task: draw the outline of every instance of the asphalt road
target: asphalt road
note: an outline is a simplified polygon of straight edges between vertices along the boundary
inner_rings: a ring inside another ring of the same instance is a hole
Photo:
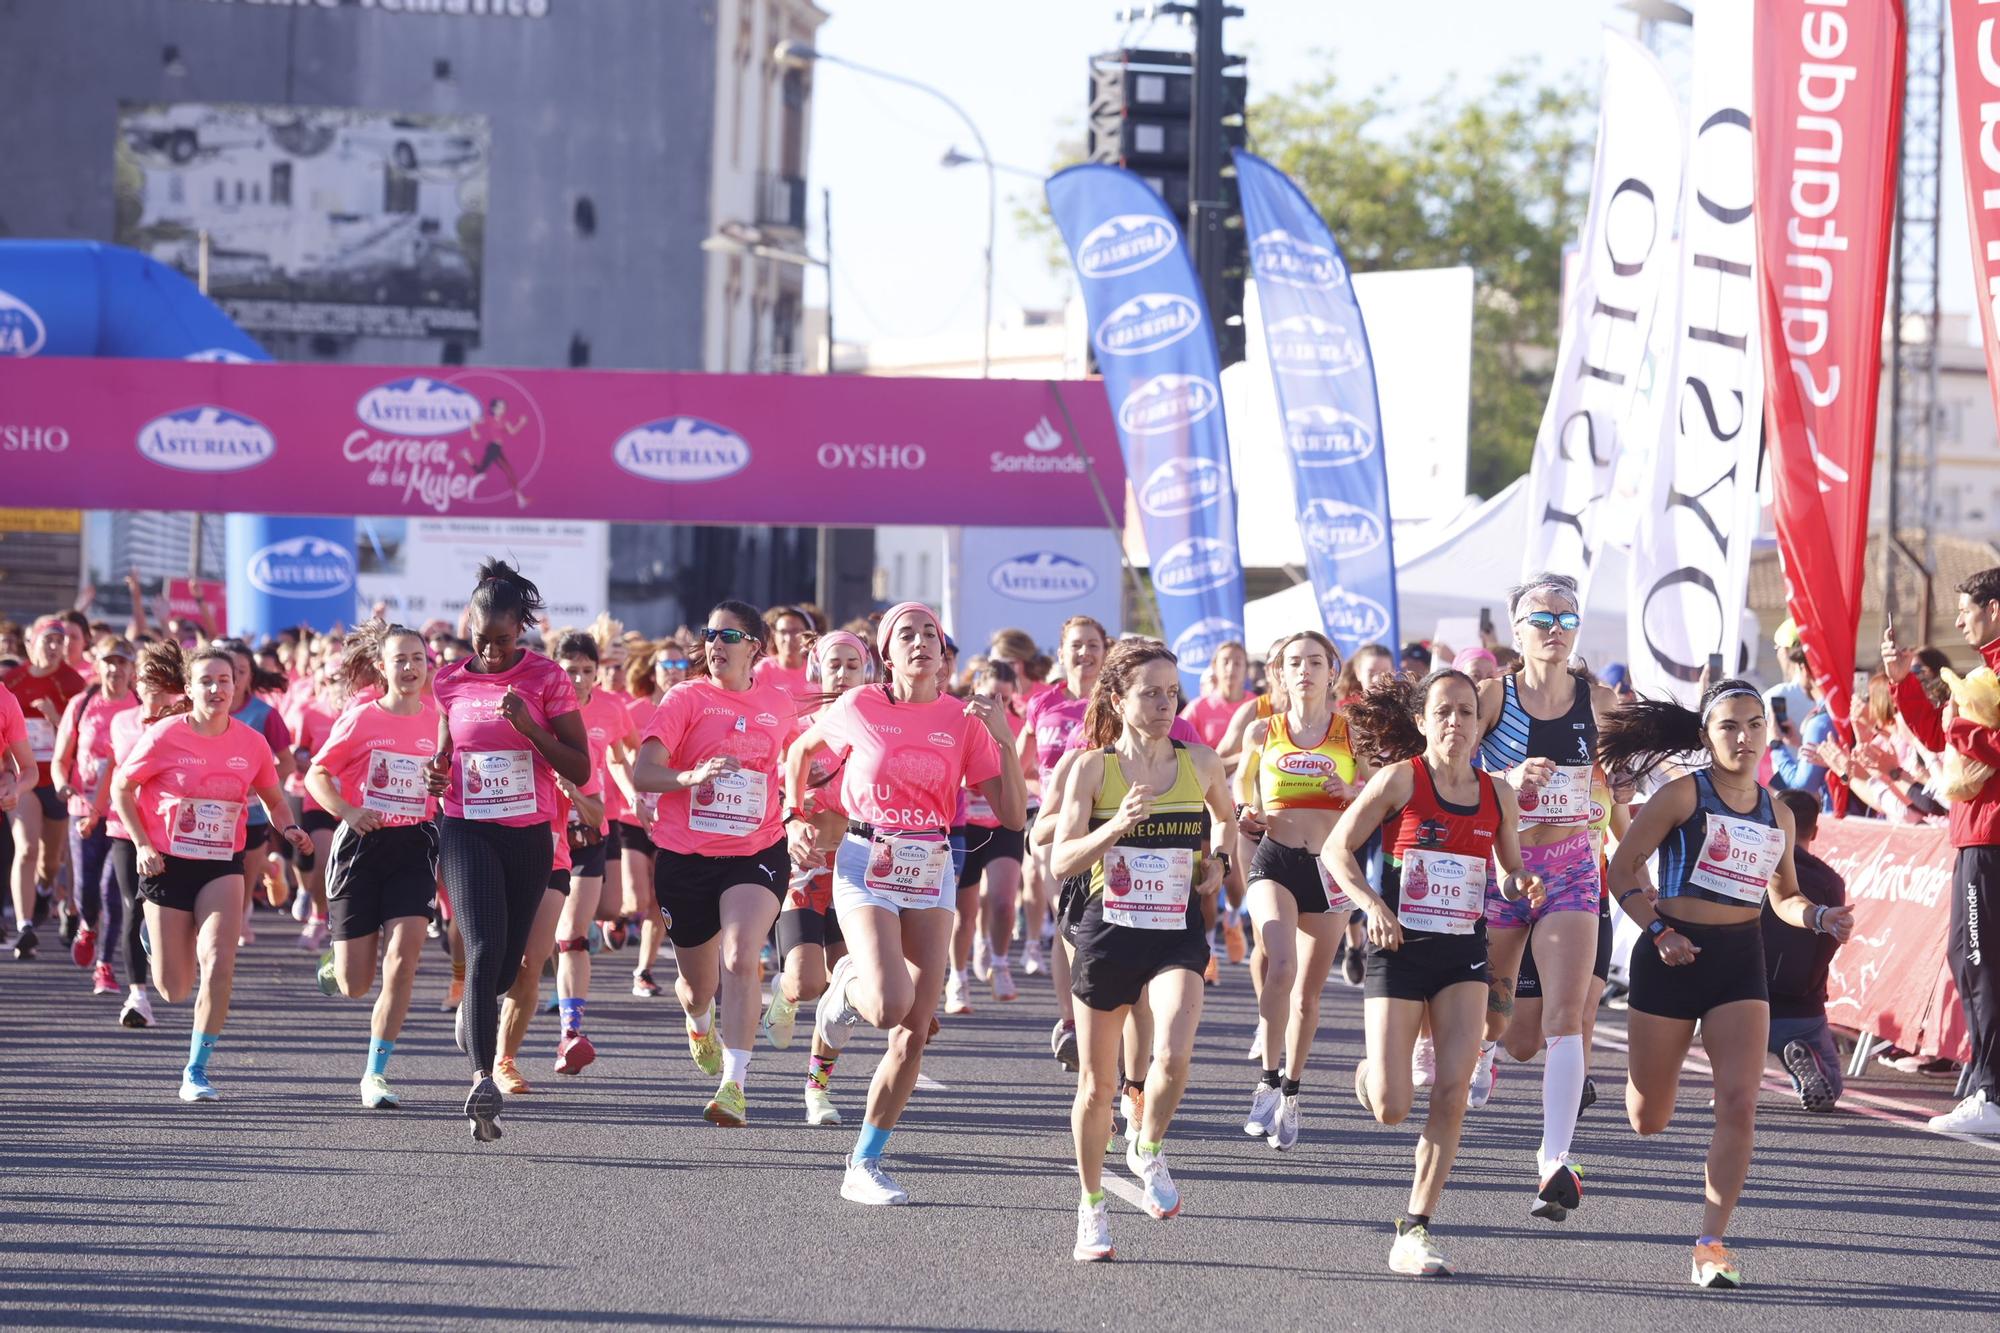
[[[1115,1264],[1077,1265],[1070,1258],[1076,1193],[1066,1125],[1073,1082],[1047,1055],[1054,1005],[1045,979],[1025,979],[1023,1000],[951,1021],[926,1060],[929,1078],[891,1144],[889,1165],[914,1198],[909,1208],[864,1209],[838,1198],[839,1171],[880,1041],[857,1033],[834,1081],[849,1128],[807,1128],[797,1099],[805,1045],[756,1053],[747,1131],[721,1131],[700,1118],[711,1085],[687,1060],[673,1001],[610,993],[630,963],[603,955],[589,1023],[602,1058],[578,1080],[548,1075],[555,1019],[537,1018],[524,1068],[538,1091],[509,1103],[499,1144],[474,1145],[460,1115],[465,1070],[437,1004],[449,973],[441,953],[426,954],[418,1010],[393,1059],[403,1110],[365,1112],[354,1093],[366,1047],[366,1006],[320,997],[287,929],[270,915],[239,970],[235,1011],[211,1069],[223,1102],[187,1107],[174,1099],[190,1008],[160,1006],[161,1026],[132,1033],[55,948],[33,964],[1,959],[0,1206],[0,1325],[172,1329],[716,1326],[930,1329],[1437,1328],[2000,1328],[2000,1145],[1941,1138],[1911,1126],[1947,1103],[1949,1088],[1915,1076],[1869,1075],[1832,1117],[1807,1117],[1771,1079],[1748,1191],[1731,1237],[1750,1285],[1738,1293],[1700,1292],[1686,1282],[1708,1126],[1704,1072],[1691,1065],[1674,1128],[1642,1143],[1622,1120],[1621,1016],[1607,1009],[1593,1074],[1607,1097],[1583,1117],[1576,1146],[1591,1170],[1587,1205],[1560,1227],[1526,1216],[1539,1124],[1539,1069],[1505,1064],[1492,1104],[1474,1115],[1437,1227],[1458,1275],[1419,1282],[1386,1271],[1391,1222],[1404,1204],[1415,1130],[1375,1126],[1344,1091],[1359,1053],[1359,992],[1331,986],[1298,1151],[1282,1156],[1238,1132],[1252,1080],[1242,1059],[1252,1022],[1247,969],[1227,968],[1202,1024],[1193,1084],[1168,1143],[1186,1206],[1168,1223],[1114,1201]]]

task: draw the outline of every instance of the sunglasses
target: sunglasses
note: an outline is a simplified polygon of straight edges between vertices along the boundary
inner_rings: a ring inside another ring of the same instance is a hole
[[[1580,625],[1580,615],[1574,612],[1562,612],[1536,611],[1521,617],[1522,621],[1535,628],[1544,632],[1552,631],[1558,627],[1566,631],[1575,631]]]
[[[724,643],[732,646],[740,644],[752,637],[747,633],[739,629],[731,628],[704,628],[703,637],[706,642],[713,642],[719,639]]]
[[[690,664],[686,658],[661,658],[655,662],[655,671],[675,670],[686,671]]]

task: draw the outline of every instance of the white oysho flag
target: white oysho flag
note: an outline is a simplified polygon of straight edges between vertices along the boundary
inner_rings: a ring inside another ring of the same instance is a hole
[[[1650,495],[1640,512],[1628,578],[1628,659],[1635,687],[1655,697],[1667,693],[1692,706],[1708,655],[1722,653],[1726,671],[1734,673],[1753,542],[1759,527],[1758,472],[1763,415],[1763,364],[1760,349],[1751,121],[1753,0],[1705,0],[1695,22],[1691,103],[1692,140],[1682,215],[1678,301],[1662,301],[1662,310],[1678,310],[1671,407],[1657,441]]]
[[[1631,39],[1606,28],[1600,116],[1590,202],[1577,276],[1565,311],[1554,384],[1539,428],[1529,478],[1530,525],[1521,563],[1524,576],[1548,569],[1587,580],[1604,526],[1602,513],[1620,448],[1619,430],[1642,374],[1658,297],[1673,273],[1673,235],[1686,149],[1683,117],[1673,87],[1652,55]]]

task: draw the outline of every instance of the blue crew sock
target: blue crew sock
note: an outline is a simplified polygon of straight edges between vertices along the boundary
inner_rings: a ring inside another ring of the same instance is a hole
[[[367,1070],[368,1075],[382,1076],[386,1074],[386,1068],[395,1047],[395,1041],[386,1039],[371,1039]]]
[[[210,1056],[218,1040],[218,1035],[197,1031],[191,1033],[189,1062],[186,1069],[192,1073],[205,1074]]]
[[[559,1000],[562,1026],[565,1031],[580,1031],[583,1024],[586,1000],[581,998],[565,997]]]
[[[864,1122],[858,1137],[854,1155],[858,1159],[879,1159],[891,1134],[891,1129],[880,1128]]]

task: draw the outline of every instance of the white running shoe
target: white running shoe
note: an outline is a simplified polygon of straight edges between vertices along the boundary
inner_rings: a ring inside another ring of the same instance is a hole
[[[154,1018],[148,993],[143,989],[129,991],[119,1016],[119,1023],[126,1028],[141,1029],[153,1026]]]
[[[1448,1261],[1424,1226],[1408,1226],[1399,1220],[1397,1224],[1397,1237],[1390,1254],[1389,1266],[1393,1272],[1414,1276],[1449,1275],[1452,1271]]]
[[[1181,1204],[1179,1191],[1171,1176],[1163,1151],[1150,1155],[1141,1152],[1135,1140],[1127,1140],[1126,1161],[1128,1169],[1144,1188],[1143,1203],[1146,1212],[1157,1220],[1172,1218],[1179,1212]]]
[[[782,976],[774,980],[772,994],[761,1024],[764,1034],[771,1045],[776,1049],[782,1050],[790,1047],[795,1031],[798,1009],[797,1004],[784,998],[782,987]]]
[[[1244,1123],[1243,1131],[1247,1136],[1268,1138],[1273,1134],[1282,1106],[1283,1098],[1280,1088],[1263,1083],[1260,1079],[1255,1088],[1249,1112]]]
[[[1269,1146],[1280,1152],[1287,1152],[1296,1146],[1299,1134],[1300,1114],[1297,1095],[1281,1095],[1279,1110],[1267,1139]]]
[[[1108,1220],[1108,1199],[1094,1203],[1084,1200],[1078,1204],[1076,1241],[1073,1251],[1073,1259],[1078,1262],[1094,1262],[1114,1259],[1115,1251],[1110,1238]]]
[[[362,1105],[369,1109],[397,1108],[400,1103],[400,1098],[384,1075],[369,1073],[362,1077],[359,1084]]]
[[[990,970],[990,981],[995,1002],[1008,1003],[1017,1000],[1019,994],[1017,986],[1011,974],[1011,966],[1008,960],[1003,956],[996,959]]]
[[[982,982],[988,981],[992,971],[994,960],[990,940],[984,930],[975,931],[972,951],[971,968],[973,977]]]
[[[297,938],[296,946],[300,951],[313,952],[324,952],[324,946],[319,942],[318,933],[313,922],[308,919]]]
[[[843,1199],[867,1205],[902,1205],[908,1202],[908,1195],[883,1169],[879,1158],[862,1158],[850,1156],[847,1160],[844,1178],[840,1192]]]
[[[815,1126],[836,1126],[841,1124],[841,1115],[827,1091],[809,1084],[805,1091],[806,1123]]]
[[[1412,1075],[1414,1087],[1424,1087],[1434,1085],[1436,1078],[1436,1054],[1434,1041],[1428,1036],[1420,1036],[1414,1045],[1412,1059]]]
[[[290,914],[295,921],[303,923],[308,920],[311,910],[311,902],[310,895],[302,893],[295,893],[292,898],[289,909]]]
[[[945,991],[943,1012],[948,1016],[970,1014],[972,1010],[967,992],[967,984],[964,972],[956,968],[951,968],[948,974]]]
[[[1468,1109],[1479,1109],[1485,1106],[1490,1098],[1496,1078],[1497,1043],[1484,1043],[1467,1089],[1466,1102]]]
[[[1927,1125],[1930,1130],[1945,1133],[1988,1135],[2000,1134],[2000,1106],[1990,1100],[1982,1089],[1969,1095],[1950,1111],[1929,1119]]]
[[[1024,942],[1022,950],[1023,962],[1023,971],[1030,976],[1039,975],[1046,970],[1041,942],[1037,939],[1031,938]]]
[[[846,1000],[846,986],[854,965],[854,955],[843,956],[836,964],[830,978],[828,987],[817,1002],[814,1025],[815,1036],[826,1049],[838,1051],[844,1044],[847,1034],[844,1029],[850,1028],[860,1021],[860,1014]],[[835,1028],[844,1030],[830,1036]]]

